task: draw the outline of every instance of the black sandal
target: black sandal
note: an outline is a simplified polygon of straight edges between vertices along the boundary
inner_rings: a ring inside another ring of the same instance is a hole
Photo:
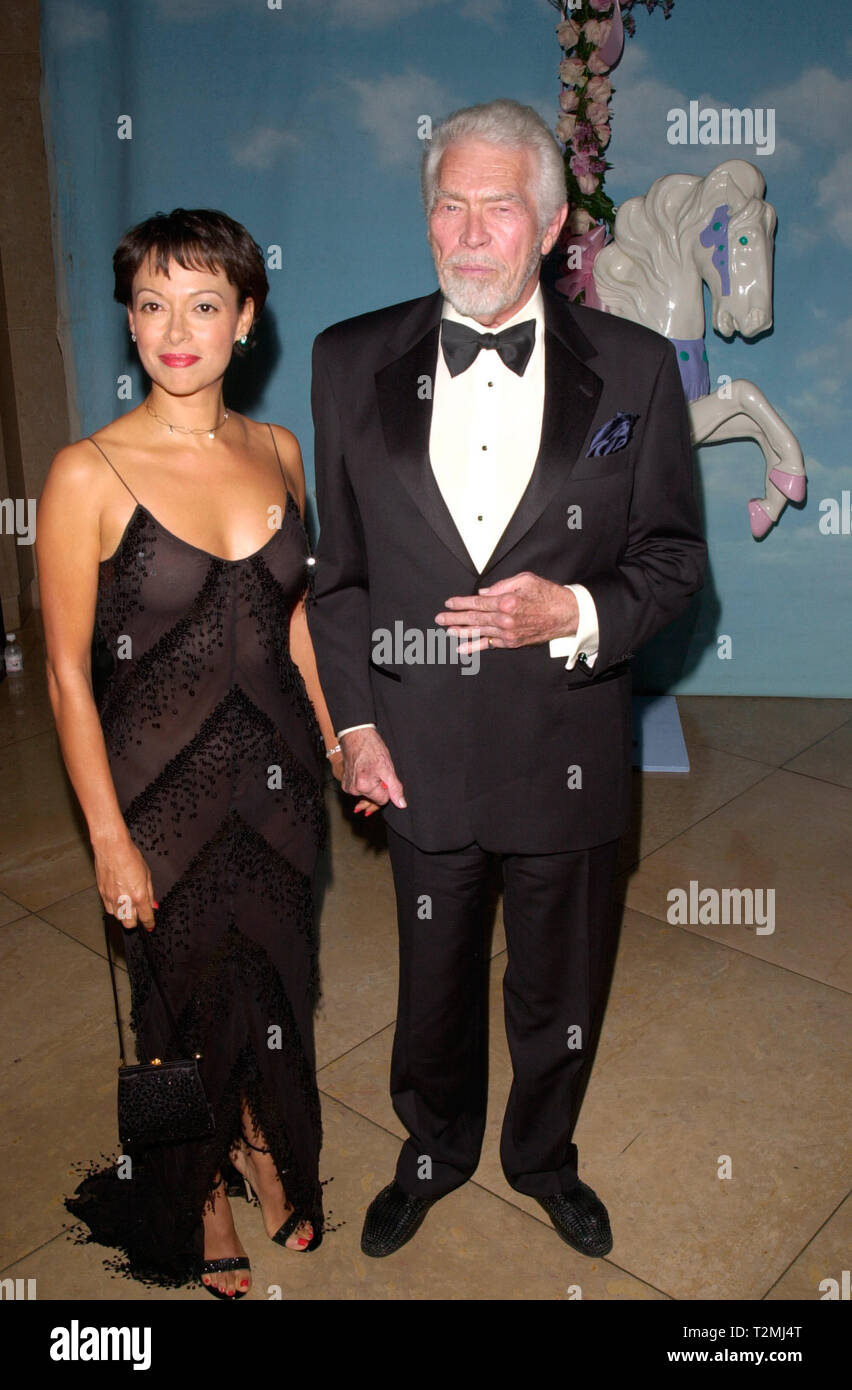
[[[302,1215],[294,1209],[271,1239],[294,1253],[307,1253],[316,1249],[321,1242],[321,1237],[315,1231],[310,1241],[300,1250],[296,1250],[292,1247],[286,1247],[286,1242],[302,1224],[310,1224],[313,1230],[313,1223],[309,1218]],[[256,1153],[270,1154],[271,1150],[253,1145],[249,1140],[242,1135],[242,1142]],[[247,1179],[243,1176],[247,1196],[249,1200],[255,1200],[260,1205],[259,1199],[254,1193]]]
[[[217,1273],[241,1270],[251,1271],[250,1262],[246,1256],[239,1257],[226,1257],[202,1262],[201,1275],[212,1275]],[[229,1301],[245,1297],[245,1291],[235,1290],[231,1295],[211,1285],[203,1284],[204,1288],[215,1297]]]

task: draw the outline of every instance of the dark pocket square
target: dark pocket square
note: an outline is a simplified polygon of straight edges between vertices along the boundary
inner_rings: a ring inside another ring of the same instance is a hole
[[[632,435],[634,424],[640,415],[626,412],[619,412],[596,431],[586,457],[597,457],[611,454],[625,448]]]

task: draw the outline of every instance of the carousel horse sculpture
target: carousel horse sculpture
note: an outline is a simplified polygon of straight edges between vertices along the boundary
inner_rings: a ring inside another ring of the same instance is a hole
[[[747,502],[752,536],[762,538],[778,520],[787,501],[802,502],[807,488],[804,462],[799,442],[758,387],[746,379],[720,378],[722,384],[712,393],[706,354],[703,284],[708,284],[712,297],[712,327],[723,337],[753,338],[771,327],[775,209],[764,200],[765,180],[756,166],[741,160],[727,160],[705,177],[675,173],[657,179],[645,195],[627,200],[618,208],[612,241],[600,248],[599,228],[573,242],[588,242],[587,255],[581,257],[586,303],[653,328],[674,342],[689,407],[694,445],[714,444],[736,439],[751,439],[759,445],[765,460],[765,495]]]

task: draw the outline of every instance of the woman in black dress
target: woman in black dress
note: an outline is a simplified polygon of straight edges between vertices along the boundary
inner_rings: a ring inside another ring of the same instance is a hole
[[[312,1030],[318,976],[310,878],[325,834],[322,783],[327,750],[337,773],[340,757],[318,680],[303,606],[312,563],[303,522],[305,487],[298,441],[289,431],[226,410],[222,380],[233,351],[245,345],[268,291],[262,253],[243,227],[220,212],[179,210],[150,218],[124,235],[114,257],[116,298],[127,307],[129,328],[152,386],[141,405],[56,455],[39,507],[38,554],[51,697],[65,763],[89,826],[100,896],[125,929],[138,1060],[173,1055],[172,1037],[149,968],[149,954],[188,1049],[201,1054],[200,1071],[216,1119],[214,1136],[133,1154],[133,1181],[121,1181],[113,1167],[90,1175],[68,1207],[89,1225],[92,1239],[123,1249],[128,1273],[153,1282],[180,1283],[199,1277],[217,1295],[240,1298],[250,1287],[250,1267],[234,1224],[226,1181],[236,1167],[258,1197],[267,1234],[292,1251],[316,1249],[324,1227],[318,1167],[321,1133]],[[89,656],[94,632],[112,668],[96,706]]]

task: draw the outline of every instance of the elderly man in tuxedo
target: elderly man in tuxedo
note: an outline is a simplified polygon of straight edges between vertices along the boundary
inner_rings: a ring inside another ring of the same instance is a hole
[[[343,789],[383,808],[397,901],[401,979],[389,1085],[395,1110],[407,1131],[393,1178],[368,1208],[362,1236],[364,1254],[388,1256],[413,1236],[432,1205],[472,1176],[478,1164],[486,1117],[489,873],[501,867],[507,955],[503,994],[513,1078],[502,1127],[500,1159],[511,1188],[537,1199],[566,1243],[589,1256],[603,1256],[613,1246],[608,1214],[597,1194],[580,1179],[573,1134],[606,999],[617,932],[613,887],[618,843],[629,819],[631,751],[631,655],[682,611],[701,585],[706,557],[693,490],[689,426],[674,350],[667,340],[633,323],[569,303],[540,284],[541,258],[553,247],[567,213],[561,150],[533,109],[500,100],[454,113],[437,130],[423,157],[422,187],[439,292],[338,322],[315,340],[312,398],[320,533],[309,619],[321,680],[343,754]]]

